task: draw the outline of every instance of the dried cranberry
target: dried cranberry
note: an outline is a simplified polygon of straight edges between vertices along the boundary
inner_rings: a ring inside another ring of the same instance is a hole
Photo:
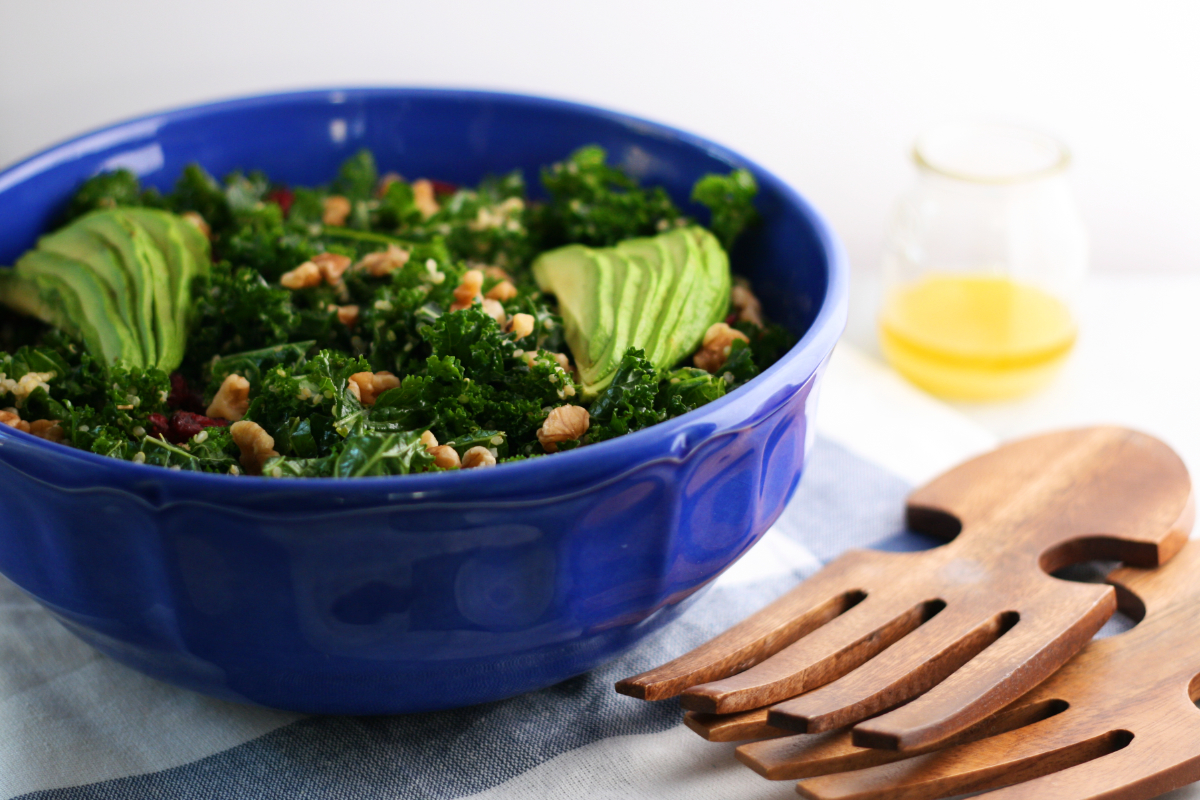
[[[734,311],[727,315],[725,322],[726,324],[732,327],[737,322],[738,318],[738,311]]]
[[[230,424],[224,420],[210,418],[199,414],[179,410],[174,412],[169,421],[168,441],[178,444],[189,440],[206,427],[223,427]]]
[[[281,187],[273,190],[267,194],[267,200],[275,203],[280,206],[284,217],[288,215],[294,199],[294,195],[293,191],[285,187]]]
[[[190,388],[185,378],[179,372],[171,373],[170,379],[171,389],[166,402],[171,409],[180,409],[196,413],[204,413],[205,407],[201,394]]]
[[[159,413],[150,413],[148,420],[148,424],[146,425],[147,435],[163,439],[167,439],[170,435],[170,430],[168,421],[166,417]]]
[[[449,182],[433,179],[430,182],[432,186],[435,196],[442,196],[454,194],[458,189],[457,185]]]

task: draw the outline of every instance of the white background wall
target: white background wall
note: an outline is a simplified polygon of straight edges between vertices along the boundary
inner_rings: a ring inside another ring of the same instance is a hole
[[[328,0],[319,3],[206,0],[202,2],[0,0],[0,164],[10,163],[61,138],[127,116],[206,99],[278,89],[355,84],[397,84],[492,88],[550,95],[600,104],[696,131],[737,149],[788,179],[827,213],[843,238],[860,277],[876,270],[890,204],[912,175],[906,152],[915,133],[932,122],[963,115],[1023,122],[1059,135],[1075,152],[1073,180],[1092,234],[1095,270],[1200,272],[1200,2],[1101,2],[1094,0],[954,0],[779,2],[613,0],[605,3]]]

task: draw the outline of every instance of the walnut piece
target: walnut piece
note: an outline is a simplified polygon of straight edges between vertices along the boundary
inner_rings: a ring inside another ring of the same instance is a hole
[[[385,250],[378,251],[367,254],[355,265],[355,269],[360,269],[364,270],[374,277],[383,277],[404,266],[410,260],[410,252],[390,243]]]
[[[732,288],[731,293],[731,303],[737,314],[737,320],[751,323],[759,327],[763,327],[761,304],[750,288],[749,282],[739,277]]]
[[[359,305],[352,305],[335,306],[337,317],[340,323],[349,328],[353,327],[357,323],[360,312]]]
[[[483,282],[483,272],[477,269],[471,269],[464,274],[460,283],[453,291],[454,301],[450,307],[451,311],[463,310],[471,306],[477,299],[481,299],[480,293]]]
[[[242,420],[233,424],[230,428],[231,438],[240,450],[240,463],[247,473],[253,475],[261,475],[263,465],[268,459],[279,455],[274,449],[274,440],[257,422]]]
[[[483,311],[496,320],[497,324],[503,329],[506,324],[506,313],[503,306],[499,301],[489,298],[483,298],[481,302]]]
[[[552,409],[541,427],[537,430],[536,434],[545,451],[551,453],[557,451],[557,443],[578,439],[586,433],[590,426],[590,414],[584,407],[572,405],[564,405]]]
[[[427,452],[434,457],[434,464],[438,467],[444,469],[456,469],[463,465],[457,452],[454,448],[448,445],[441,445],[428,448]],[[482,449],[491,458],[491,454],[483,448],[472,448],[475,449]],[[495,463],[494,458],[492,463]]]
[[[511,282],[512,278],[510,274],[504,269],[501,266],[483,266],[483,270],[486,276],[498,280]]]
[[[19,416],[15,411],[9,410],[0,410],[0,423],[27,433],[31,432],[30,425],[27,421],[21,420]]]
[[[515,340],[519,340],[533,333],[535,325],[534,316],[524,313],[513,314],[510,330],[514,335]]]
[[[461,461],[462,468],[470,468],[495,466],[497,462],[495,457],[488,448],[480,446],[474,446],[466,451],[463,455]]]
[[[45,440],[57,443],[61,443],[64,438],[64,431],[60,424],[60,420],[50,420],[42,419],[28,423],[28,432]]]
[[[249,396],[250,382],[245,378],[234,373],[225,378],[205,413],[209,418],[219,418],[234,422],[242,419],[250,405]]]
[[[426,179],[419,179],[412,184],[414,206],[421,212],[423,219],[427,219],[439,211],[440,207],[436,199],[432,182]]]
[[[518,291],[514,285],[508,280],[503,280],[494,286],[486,293],[485,297],[491,299],[503,302],[513,299],[517,296]]]
[[[390,389],[399,387],[401,383],[400,379],[392,373],[385,371],[375,373],[363,372],[352,374],[349,378],[348,388],[363,405],[373,406],[380,394]]]
[[[295,290],[317,286],[322,282],[323,277],[320,267],[312,261],[306,261],[294,269],[284,273],[280,279],[281,285],[288,289]]]
[[[341,280],[343,273],[351,266],[351,259],[344,255],[326,252],[313,256],[310,262],[316,264],[326,282],[332,286],[336,286]]]
[[[716,373],[726,362],[731,351],[732,344],[735,340],[750,341],[746,335],[723,322],[718,322],[709,327],[703,338],[701,349],[696,352],[693,358],[695,366],[710,373]]]
[[[346,197],[338,195],[331,195],[324,199],[322,221],[325,225],[336,226],[343,226],[351,211],[351,203]]]

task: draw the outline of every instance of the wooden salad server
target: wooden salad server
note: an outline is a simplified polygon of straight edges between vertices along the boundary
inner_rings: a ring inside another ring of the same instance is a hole
[[[1112,586],[1061,581],[1048,573],[1086,560],[1116,560],[1146,568],[1167,562],[1185,543],[1195,515],[1189,476],[1179,456],[1157,439],[1119,427],[1096,427],[1048,434],[1014,442],[956,467],[910,495],[907,505],[908,527],[952,541],[932,550],[910,553],[856,550],[845,553],[797,588],[720,636],[663,666],[616,683],[617,692],[648,700],[679,696],[683,707],[698,712],[688,723],[702,730],[723,724],[716,716],[769,708],[733,723],[733,728],[758,725],[812,734],[852,725],[855,745],[907,751],[941,744],[994,714],[1047,678],[1089,641],[1117,607]]]
[[[780,777],[877,766],[802,781],[797,788],[801,796],[818,800],[923,800],[1005,787],[982,795],[992,800],[1145,800],[1200,779],[1200,615],[1200,541],[1191,541],[1171,563],[1156,570],[1119,568],[1107,578],[1118,587],[1122,611],[1141,622],[1131,631],[1094,641],[1045,682],[988,722],[991,730],[966,737],[975,741],[915,756],[854,746],[848,732],[776,739],[740,746],[737,756],[760,772],[774,771]]]

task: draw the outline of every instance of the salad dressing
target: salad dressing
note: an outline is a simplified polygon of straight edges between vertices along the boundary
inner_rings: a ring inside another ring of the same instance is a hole
[[[910,380],[929,391],[948,398],[977,400],[1019,396],[1040,387],[1053,376],[1074,346],[1077,325],[1064,302],[1034,286],[1000,275],[934,273],[913,283],[893,289],[884,306],[879,325],[880,345],[889,362]]]

